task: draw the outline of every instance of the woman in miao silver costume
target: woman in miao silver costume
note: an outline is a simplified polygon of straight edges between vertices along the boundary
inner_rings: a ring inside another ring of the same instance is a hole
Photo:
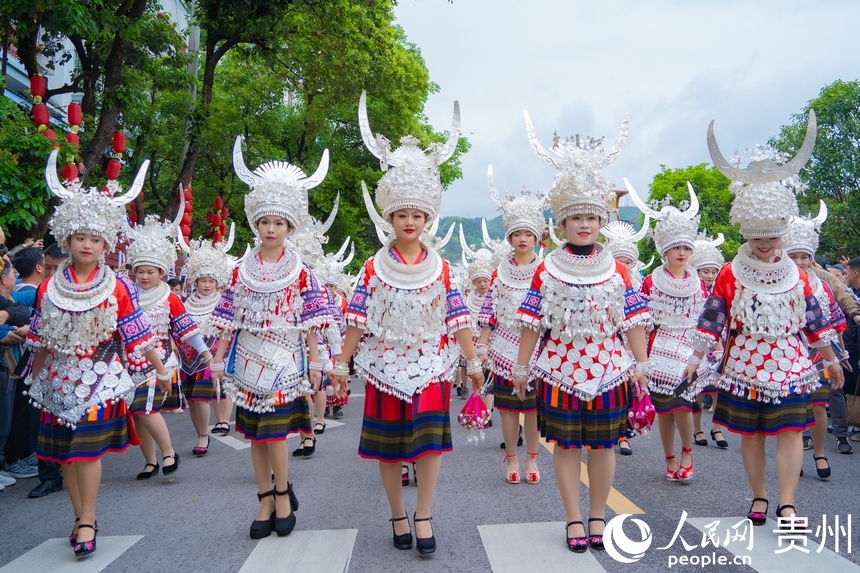
[[[741,436],[741,455],[754,498],[748,516],[754,525],[766,525],[767,500],[765,438],[776,435],[776,465],[780,490],[776,513],[780,528],[803,529],[803,522],[796,520],[795,497],[803,460],[802,432],[807,426],[807,403],[809,395],[819,386],[818,375],[810,358],[807,345],[821,353],[833,388],[840,388],[844,382],[842,369],[831,347],[837,336],[812,292],[806,273],[795,265],[782,249],[782,240],[792,218],[799,214],[794,191],[803,188],[795,176],[812,155],[816,134],[815,114],[810,111],[806,137],[796,156],[780,166],[768,154],[756,155],[744,170],[724,158],[717,145],[711,121],[708,131],[708,147],[716,168],[733,181],[730,188],[734,195],[730,216],[748,242],[742,245],[734,259],[720,271],[699,321],[697,347],[686,370],[687,376],[696,371],[706,351],[728,330],[722,375],[716,383],[720,389],[714,420]]]
[[[328,150],[324,151],[317,171],[309,177],[296,166],[278,161],[265,163],[252,172],[246,167],[242,154],[242,137],[237,137],[234,147],[234,167],[239,178],[252,189],[245,197],[245,214],[258,244],[237,266],[231,286],[224,291],[211,319],[221,335],[214,360],[210,367],[216,388],[225,378],[227,392],[237,404],[236,430],[251,441],[251,456],[258,489],[259,511],[250,528],[251,539],[267,538],[274,530],[279,537],[289,535],[295,527],[298,502],[288,478],[287,436],[298,431],[312,432],[307,396],[320,388],[323,367],[318,352],[318,335],[333,321],[327,302],[313,274],[294,250],[285,246],[288,234],[308,223],[308,191],[321,183],[328,169]]]

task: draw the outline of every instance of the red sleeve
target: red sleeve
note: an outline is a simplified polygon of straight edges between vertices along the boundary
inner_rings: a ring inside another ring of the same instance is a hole
[[[651,292],[653,285],[653,279],[650,273],[643,281],[640,287],[640,293],[646,297],[650,297]]]

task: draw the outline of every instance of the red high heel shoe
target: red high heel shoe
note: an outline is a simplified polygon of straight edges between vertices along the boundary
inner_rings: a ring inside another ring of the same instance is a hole
[[[689,466],[684,466],[679,464],[678,477],[680,481],[688,481],[693,478],[694,474],[694,465],[692,457],[693,448],[686,448],[682,447],[682,454],[686,453],[690,455],[691,461]]]
[[[533,472],[526,472],[526,483],[528,484],[535,485],[540,483],[540,474],[537,470]],[[533,459],[531,460],[536,460],[536,458],[539,454],[539,450],[535,452],[527,452],[527,455]]]
[[[665,459],[667,463],[666,475],[665,476],[668,481],[680,481],[678,476],[679,470],[673,470],[669,469],[669,462],[676,459],[676,455],[668,456]]]
[[[520,480],[519,471],[509,472],[508,473],[506,468],[506,475],[507,483],[512,484],[519,484]],[[516,458],[516,455],[512,456],[506,454],[503,460],[503,463],[506,463],[508,459],[512,458]]]

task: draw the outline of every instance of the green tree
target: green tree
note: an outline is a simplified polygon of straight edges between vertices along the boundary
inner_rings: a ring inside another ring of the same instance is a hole
[[[668,168],[662,164],[660,173],[656,174],[650,186],[648,201],[657,201],[658,204],[667,197],[671,197],[671,204],[677,207],[681,201],[690,200],[687,182],[691,183],[697,195],[700,205],[699,213],[701,218],[700,229],[707,229],[709,236],[715,236],[722,231],[727,240],[720,248],[727,259],[733,257],[740,245],[744,242],[736,227],[730,223],[729,212],[733,196],[728,189],[731,181],[712,166],[704,163],[697,165],[680,168]],[[647,262],[652,255],[660,260],[652,239],[648,237],[640,246],[640,260]]]
[[[792,115],[789,123],[781,127],[778,135],[768,142],[780,151],[793,155],[801,146],[806,131],[809,109],[815,109],[818,127],[816,143],[811,159],[800,173],[801,180],[809,186],[808,192],[800,198],[801,212],[810,211],[813,215],[817,213],[818,200],[823,199],[828,203],[830,215],[822,229],[819,253],[832,262],[836,260],[838,248],[844,247],[849,257],[860,254],[860,183],[860,86],[860,82],[838,80],[823,88],[818,96],[808,102],[799,113]]]

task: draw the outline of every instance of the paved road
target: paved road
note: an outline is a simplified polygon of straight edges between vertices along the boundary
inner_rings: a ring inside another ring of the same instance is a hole
[[[198,460],[189,455],[195,433],[187,414],[166,415],[174,442],[183,459],[176,475],[138,482],[133,479],[144,463],[138,450],[106,457],[99,500],[99,550],[90,559],[77,563],[66,540],[73,518],[65,493],[30,501],[25,495],[37,480],[24,480],[0,493],[0,573],[85,571],[89,573],[159,571],[228,573],[311,572],[539,572],[766,571],[860,571],[860,524],[851,521],[851,553],[847,546],[847,531],[833,527],[837,514],[844,529],[850,512],[860,515],[856,488],[860,467],[860,453],[839,456],[828,442],[827,454],[833,467],[833,478],[826,483],[816,478],[811,453],[807,451],[796,505],[810,517],[811,529],[819,528],[824,513],[829,529],[821,552],[821,534],[809,536],[805,553],[795,547],[776,555],[790,543],[772,532],[776,523],[754,529],[752,551],[739,535],[745,527],[731,528],[743,519],[750,502],[736,437],[729,436],[730,448],[695,447],[695,481],[686,485],[666,482],[659,439],[655,433],[633,440],[634,456],[617,458],[617,475],[607,517],[629,512],[618,545],[643,538],[633,518],[649,526],[652,543],[640,560],[623,565],[604,551],[575,555],[564,549],[563,514],[553,473],[551,451],[543,447],[539,461],[543,480],[538,486],[505,484],[499,425],[486,431],[485,441],[466,445],[467,433],[454,424],[455,452],[445,455],[434,506],[434,527],[439,550],[430,558],[393,548],[386,500],[378,478],[377,464],[356,457],[363,396],[354,395],[340,426],[330,423],[312,459],[291,459],[290,476],[301,504],[296,531],[289,537],[251,541],[247,530],[258,506],[248,444],[235,437],[213,441],[209,454]],[[773,459],[775,443],[769,443],[769,492],[777,492]],[[407,510],[415,510],[416,487],[404,488]],[[684,510],[688,516],[671,548],[660,550],[671,542]],[[720,544],[702,547],[705,530]],[[458,412],[462,403],[455,395],[451,411]],[[631,559],[632,546],[617,555]],[[588,488],[582,487],[583,502],[587,504]],[[834,534],[840,534],[837,554]],[[290,438],[291,451],[299,440]]]

